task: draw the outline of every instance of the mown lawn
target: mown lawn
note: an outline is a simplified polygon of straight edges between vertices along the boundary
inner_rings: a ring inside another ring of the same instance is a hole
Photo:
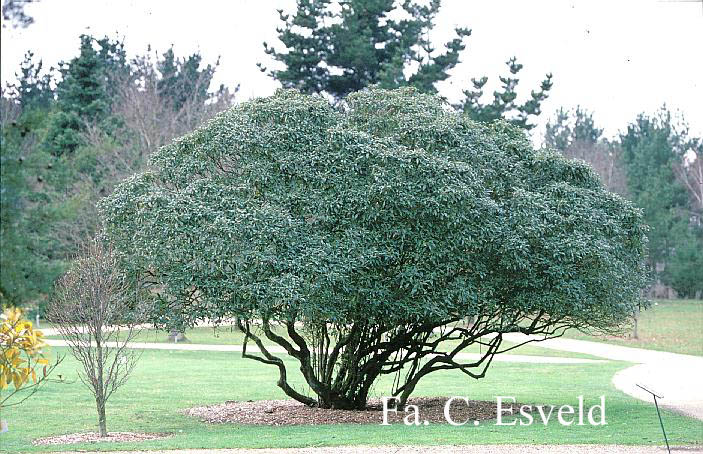
[[[174,434],[171,438],[150,442],[34,447],[30,441],[43,436],[96,430],[95,402],[76,376],[77,362],[68,357],[56,372],[61,374],[71,383],[51,383],[22,405],[4,411],[2,417],[9,422],[10,432],[0,435],[0,449],[11,453],[69,450],[131,450],[199,448],[328,446],[354,444],[388,444],[409,445],[504,443],[576,444],[581,443],[662,444],[661,431],[654,407],[620,393],[609,383],[613,373],[629,364],[617,362],[579,365],[554,365],[494,363],[485,379],[476,381],[455,372],[438,373],[421,382],[416,395],[467,396],[472,399],[494,400],[497,395],[514,396],[519,402],[561,405],[576,405],[579,394],[585,396],[587,405],[595,403],[601,394],[606,396],[606,426],[561,426],[553,420],[547,427],[538,422],[530,426],[496,426],[493,422],[457,427],[440,424],[419,427],[368,425],[361,430],[358,425],[267,427],[206,424],[180,414],[179,409],[229,400],[285,398],[275,385],[276,375],[274,369],[240,357],[235,353],[146,350],[128,384],[114,395],[108,405],[108,431],[166,432]],[[665,410],[663,416],[670,442],[674,444],[703,443],[703,423]],[[392,378],[387,376],[374,390],[376,397],[388,392]],[[302,379],[296,378],[297,388],[304,389]],[[291,373],[298,369],[290,362]],[[55,349],[62,354],[66,349]]]
[[[630,332],[621,337],[607,336],[592,336],[572,330],[566,333],[565,337],[604,342],[633,347],[703,356],[703,300],[655,300],[648,310],[641,312],[638,325],[638,339],[633,338]]]

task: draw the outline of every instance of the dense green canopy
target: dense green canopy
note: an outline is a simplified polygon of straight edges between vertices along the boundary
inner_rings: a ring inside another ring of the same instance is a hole
[[[167,324],[188,324],[204,318],[240,317],[251,339],[258,340],[248,322],[262,321],[266,336],[279,343],[301,362],[304,375],[311,356],[323,362],[328,356],[311,354],[304,339],[297,340],[296,323],[302,322],[307,332],[333,332],[342,350],[354,355],[355,366],[373,376],[398,370],[389,353],[416,351],[407,361],[419,361],[439,349],[427,343],[437,328],[469,318],[472,322],[450,330],[463,348],[488,333],[524,332],[552,335],[564,326],[610,330],[624,323],[641,302],[640,291],[645,281],[646,230],[639,211],[622,198],[605,190],[591,167],[546,150],[535,151],[522,131],[501,121],[485,126],[451,110],[437,97],[406,88],[390,91],[374,89],[350,95],[342,107],[334,108],[323,98],[286,90],[269,97],[240,104],[156,153],[150,170],[127,180],[101,205],[107,233],[133,270],[150,275],[162,302],[156,318]],[[327,391],[317,389],[340,366],[338,357],[309,381],[321,404],[344,407],[348,404],[325,403],[324,392],[334,391],[365,401],[364,382],[355,384],[363,396],[350,394],[330,378]],[[431,358],[428,364],[462,368],[454,354]],[[284,325],[292,342],[277,337],[270,327],[277,322]],[[352,348],[347,338],[368,333],[373,338]],[[417,366],[422,376],[439,368]]]

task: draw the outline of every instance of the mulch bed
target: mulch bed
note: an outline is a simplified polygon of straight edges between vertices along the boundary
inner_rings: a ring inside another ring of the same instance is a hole
[[[132,442],[161,439],[171,436],[171,434],[120,432],[108,432],[107,437],[100,437],[99,433],[89,432],[85,433],[78,433],[40,438],[33,441],[33,445],[55,445],[62,444],[85,443],[120,442]]]
[[[382,403],[379,399],[369,401],[367,410],[338,410],[309,407],[292,400],[236,401],[227,401],[222,404],[190,408],[181,411],[186,415],[198,418],[200,421],[214,424],[227,423],[246,425],[261,425],[276,426],[299,425],[350,424],[380,424],[383,420]],[[476,401],[470,400],[468,406],[463,399],[455,399],[450,406],[450,414],[453,421],[462,422],[469,420],[468,425],[475,421],[496,419],[496,401]],[[419,409],[419,420],[422,424],[426,419],[430,423],[447,423],[444,414],[444,407],[449,397],[420,397],[408,399],[408,405],[417,405]],[[411,413],[400,410],[396,413],[388,411],[388,423],[403,423],[403,418]],[[502,409],[513,407],[513,415],[518,414],[521,403],[502,402]],[[414,415],[408,419],[414,422]],[[389,403],[389,409],[394,407]]]

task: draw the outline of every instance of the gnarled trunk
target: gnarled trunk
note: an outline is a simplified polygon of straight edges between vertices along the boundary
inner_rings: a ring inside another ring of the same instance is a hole
[[[265,320],[260,327],[265,337],[283,347],[288,354],[299,361],[301,373],[315,396],[306,396],[293,389],[289,384],[285,363],[270,352],[248,322],[239,322],[239,327],[245,334],[243,357],[278,366],[279,370],[278,386],[290,397],[309,406],[349,410],[366,408],[368,395],[372,385],[380,375],[397,374],[393,395],[398,396],[398,405],[402,408],[422,377],[432,372],[443,369],[458,369],[474,378],[481,378],[503,339],[499,334],[489,342],[484,342],[488,349],[477,361],[461,362],[456,355],[473,342],[481,342],[480,337],[488,333],[488,324],[476,322],[467,327],[459,324],[457,319],[448,321],[457,325],[450,327],[442,327],[447,323],[420,323],[402,327],[365,323],[356,323],[344,326],[325,324],[305,327],[306,337],[300,334],[293,321],[282,322],[280,326],[286,330],[285,336],[276,332],[272,323]],[[459,339],[459,343],[449,351],[442,351],[439,347],[443,341]],[[247,352],[247,343],[251,340],[256,344],[262,355]]]

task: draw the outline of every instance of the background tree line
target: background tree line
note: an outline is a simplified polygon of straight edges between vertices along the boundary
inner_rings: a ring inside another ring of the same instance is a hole
[[[13,83],[4,85],[0,101],[2,153],[0,300],[3,304],[42,307],[80,239],[98,229],[95,201],[110,193],[116,183],[146,166],[148,156],[164,144],[189,131],[233,103],[237,87],[210,87],[218,63],[205,63],[198,53],[179,59],[172,49],[160,54],[149,50],[143,55],[128,59],[122,41],[81,35],[79,56],[45,72],[29,51]],[[349,93],[374,85],[386,88],[412,86],[423,92],[437,93],[436,83],[447,79],[462,55],[472,31],[457,27],[455,37],[437,50],[427,37],[440,6],[440,0],[420,5],[408,0],[398,4],[391,0],[352,0],[344,2],[325,0],[299,0],[294,14],[279,11],[281,24],[277,31],[283,49],[264,43],[264,52],[274,60],[275,68],[259,67],[285,87],[308,93],[320,93],[336,103]],[[703,290],[703,193],[702,144],[665,109],[650,115],[641,114],[614,140],[606,140],[590,114],[578,108],[572,111],[561,109],[545,129],[545,145],[592,164],[609,189],[630,199],[643,210],[650,229],[650,261],[657,293],[674,291],[681,296],[699,296]],[[539,87],[519,96],[519,74],[523,66],[512,56],[496,90],[487,94],[488,76],[473,80],[454,107],[476,121],[506,120],[530,131],[553,84],[549,73]]]
[[[0,110],[2,130],[1,176],[2,180],[1,217],[2,252],[0,262],[0,299],[3,305],[29,305],[43,309],[55,280],[65,269],[79,242],[96,231],[99,222],[94,202],[110,193],[115,184],[144,167],[151,153],[174,138],[186,133],[232,104],[236,90],[221,86],[214,90],[209,89],[218,64],[204,64],[198,52],[182,59],[177,57],[172,48],[161,54],[152,51],[128,60],[121,41],[81,35],[79,55],[55,68],[42,72],[42,62],[35,60],[31,51],[27,53],[14,83],[3,86]]]
[[[701,297],[703,289],[703,143],[700,138],[690,136],[685,121],[678,119],[665,107],[652,114],[642,113],[612,140],[605,139],[602,135],[603,130],[596,127],[592,114],[578,107],[570,111],[560,109],[545,128],[545,146],[556,148],[570,158],[584,160],[593,166],[608,189],[629,199],[643,210],[644,219],[649,227],[649,263],[653,280],[650,292],[653,297]]]

